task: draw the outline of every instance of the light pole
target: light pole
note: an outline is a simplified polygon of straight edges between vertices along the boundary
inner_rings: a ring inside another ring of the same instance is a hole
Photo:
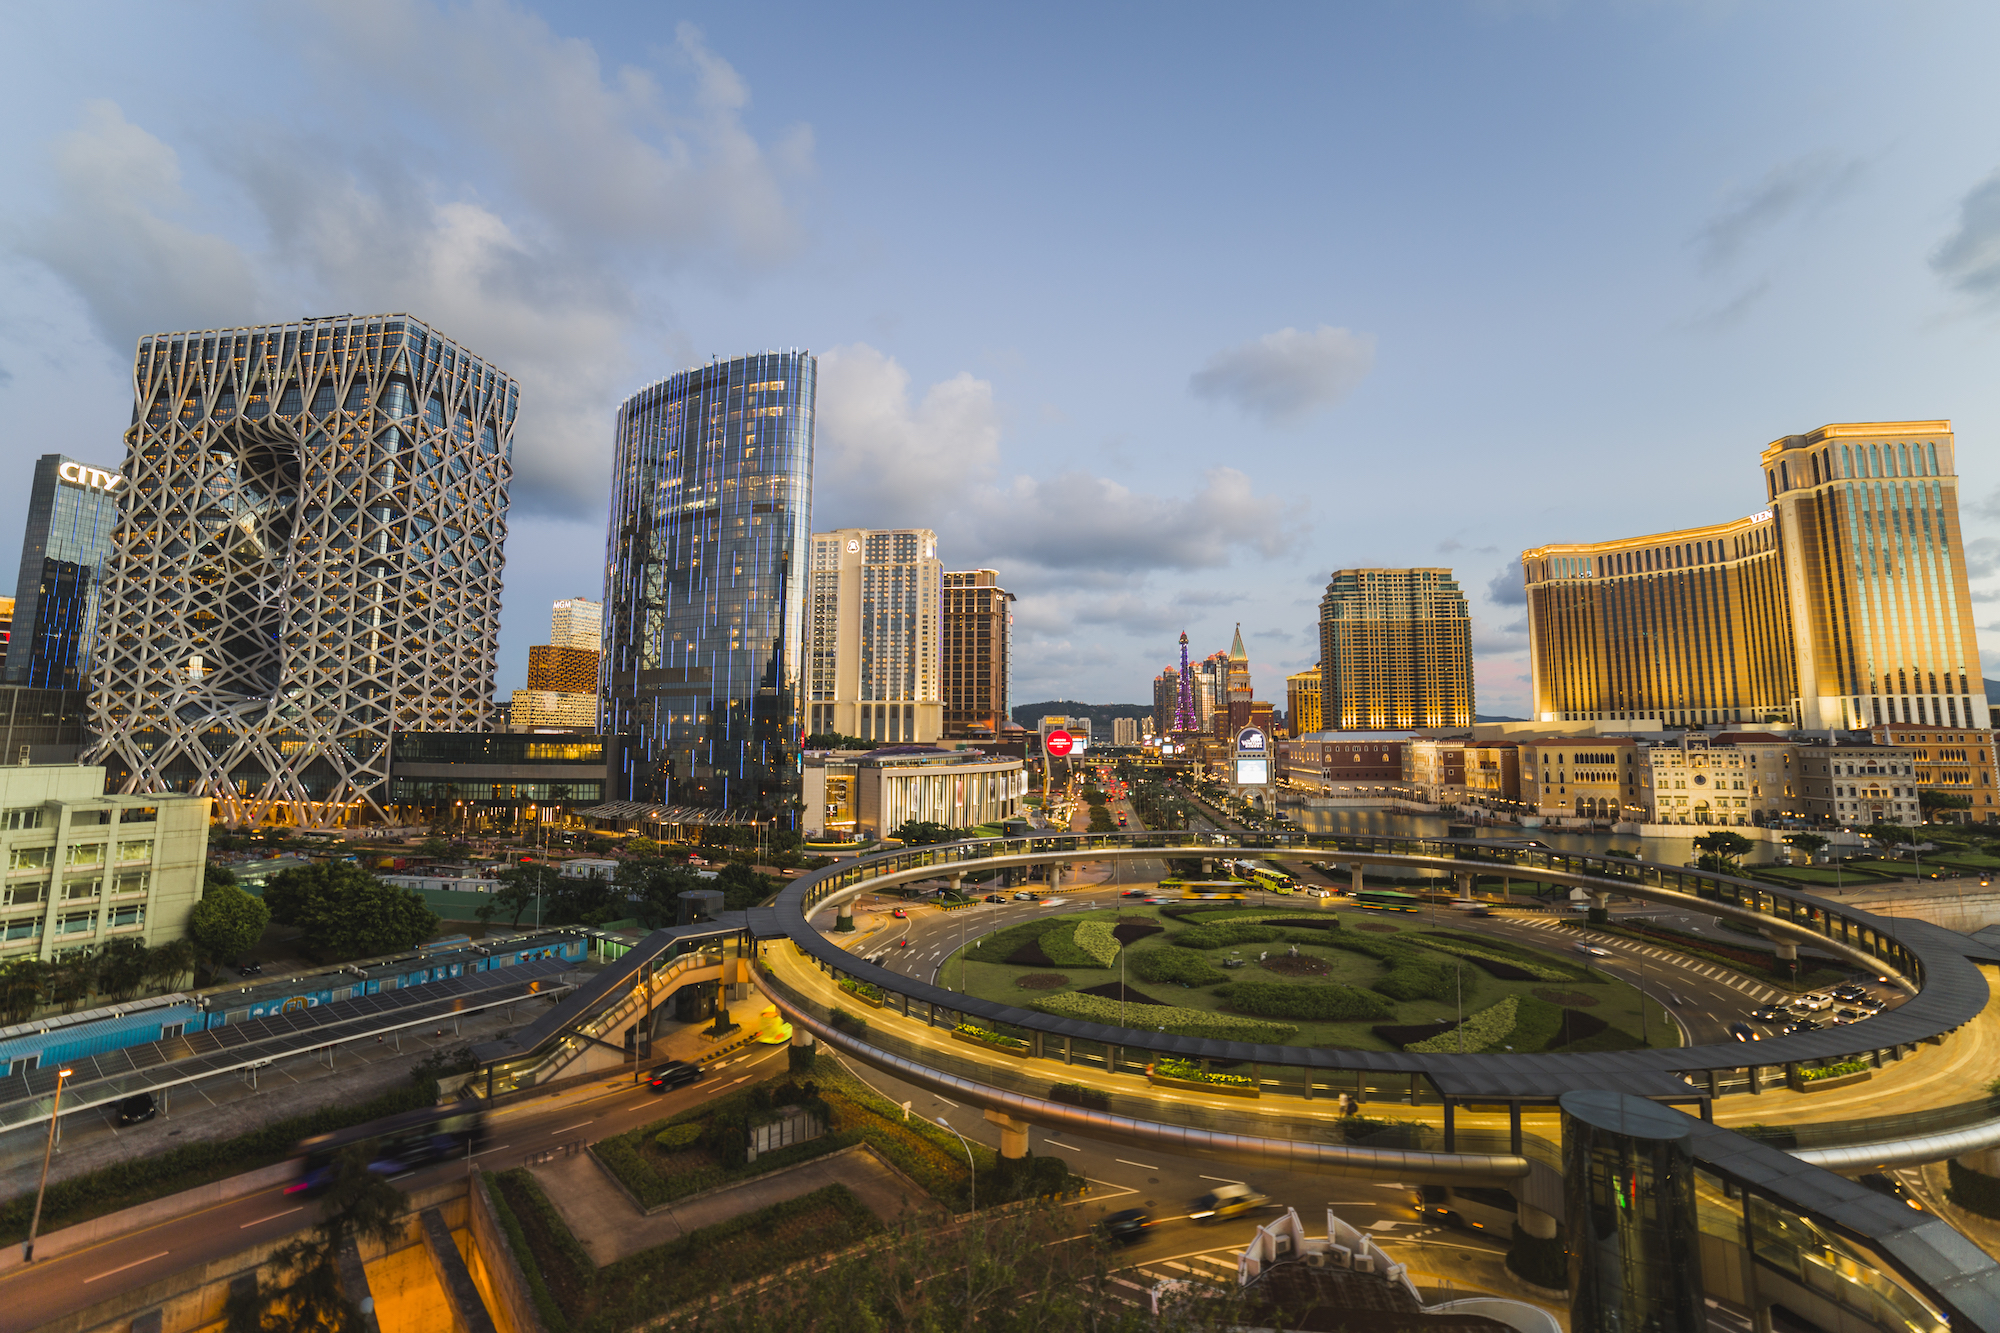
[[[967,1153],[969,1177],[969,1211],[976,1212],[976,1166],[968,1143],[959,1131],[942,1117],[936,1117],[936,1123],[946,1128],[959,1138]]]
[[[32,1262],[34,1257],[34,1248],[53,1146],[58,1124],[61,1094],[66,1080],[74,1071],[66,1068],[59,1071],[50,1120],[50,1128],[46,1143],[36,1202],[24,1248],[23,1263]]]

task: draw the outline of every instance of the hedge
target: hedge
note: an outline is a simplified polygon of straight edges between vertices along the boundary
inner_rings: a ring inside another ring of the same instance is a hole
[[[1265,908],[1248,910],[1203,911],[1187,914],[1185,919],[1194,923],[1197,928],[1246,922],[1277,926],[1300,927],[1326,931],[1340,930],[1342,926],[1340,919],[1330,914],[1307,916],[1296,915],[1294,909]]]
[[[884,998],[881,988],[875,984],[851,978],[842,978],[838,984],[840,989],[867,1000],[879,1002]]]
[[[437,1082],[428,1078],[420,1084],[397,1089],[361,1104],[329,1106],[304,1116],[275,1121],[255,1131],[226,1140],[191,1143],[148,1158],[123,1162],[48,1185],[39,1228],[42,1234],[284,1160],[300,1140],[437,1103]],[[34,1194],[25,1193],[0,1207],[0,1244],[24,1243],[34,1204]]]
[[[1113,932],[1113,922],[1097,919],[1079,921],[1075,926],[1072,938],[1075,948],[1090,958],[1096,967],[1109,968],[1115,964],[1121,945]]]
[[[568,1319],[548,1287],[539,1259],[530,1244],[521,1223],[503,1195],[494,1172],[484,1172],[481,1179],[518,1264],[543,1323],[553,1333],[569,1333]]]
[[[1507,978],[1514,980],[1531,979],[1545,981],[1575,981],[1583,975],[1581,970],[1512,951],[1503,951],[1484,944],[1471,944],[1449,936],[1424,932],[1419,942],[1424,947],[1471,960],[1500,975],[1496,967],[1526,974]]]
[[[1510,996],[1475,1014],[1451,1031],[1406,1047],[1406,1051],[1426,1053],[1460,1052],[1473,1053],[1501,1043],[1512,1034],[1517,1025],[1520,996]]]
[[[1233,1009],[1256,1016],[1317,1021],[1370,1021],[1393,1017],[1394,1007],[1378,995],[1339,983],[1303,984],[1246,980],[1219,987],[1213,992],[1226,998]]]
[[[1971,1212],[1990,1218],[2000,1218],[2000,1179],[1964,1166],[1955,1158],[1947,1159],[1948,1179],[1947,1195],[1954,1204]]]
[[[1061,1082],[1050,1086],[1049,1099],[1059,1103],[1106,1111],[1110,1109],[1110,1094],[1080,1084]]]
[[[690,1123],[671,1125],[654,1136],[654,1143],[663,1151],[676,1151],[691,1146],[701,1138],[703,1130],[699,1123]]]
[[[964,957],[972,961],[995,963],[1007,963],[1014,952],[1024,946],[1036,944],[1043,933],[1050,929],[1050,923],[1045,919],[1036,919],[989,934],[976,941],[965,950]]]
[[[1105,966],[1075,942],[1075,933],[1082,923],[1066,920],[1053,923],[1042,922],[1043,930],[1037,941],[1040,953],[1053,967],[1084,968]],[[1028,951],[1020,949],[1015,956],[1023,956]]]
[[[1328,935],[1321,943],[1374,958],[1386,966],[1385,975],[1370,985],[1370,989],[1396,1000],[1443,999],[1453,991],[1454,972],[1432,953],[1395,940],[1374,938],[1355,932],[1343,931]]]
[[[1168,1057],[1162,1057],[1153,1063],[1153,1072],[1158,1076],[1235,1087],[1254,1087],[1254,1081],[1246,1076],[1206,1071],[1197,1064],[1186,1060]]]
[[[1115,1027],[1128,1025],[1126,1019],[1134,1020],[1138,1030],[1149,1031],[1161,1028],[1178,1035],[1277,1044],[1282,1044],[1298,1032],[1295,1026],[1172,1005],[1133,1005],[1121,1011],[1120,1002],[1098,996],[1069,992],[1036,1002],[1033,1007],[1044,1012]]]
[[[1157,983],[1178,983],[1190,986],[1206,986],[1228,981],[1228,974],[1217,968],[1198,952],[1170,947],[1156,947],[1137,951],[1128,955],[1126,966],[1139,980]]]
[[[1838,1077],[1870,1070],[1873,1067],[1866,1062],[1858,1060],[1851,1060],[1814,1068],[1797,1070],[1797,1074],[1801,1081],[1809,1082]]]
[[[1176,932],[1171,938],[1171,944],[1188,949],[1208,950],[1245,944],[1271,942],[1279,939],[1282,932],[1277,928],[1244,922],[1229,923],[1210,923]]]

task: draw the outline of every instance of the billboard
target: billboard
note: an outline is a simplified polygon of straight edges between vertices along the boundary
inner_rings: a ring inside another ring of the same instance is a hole
[[[1239,757],[1235,759],[1235,773],[1234,784],[1240,786],[1269,784],[1269,760],[1263,757]]]

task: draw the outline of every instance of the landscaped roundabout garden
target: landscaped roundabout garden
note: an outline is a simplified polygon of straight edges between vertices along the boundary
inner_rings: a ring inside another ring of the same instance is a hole
[[[1138,903],[1038,918],[985,935],[946,959],[936,984],[998,1003],[1115,1027],[1263,1044],[1425,1052],[1585,1052],[1632,1049],[1642,1045],[1639,991],[1588,965],[1588,961],[1468,930],[1458,921],[1415,914],[1343,912],[1314,908]],[[1679,1045],[1679,1029],[1657,1002],[1647,1000],[1645,1035],[1654,1047]]]

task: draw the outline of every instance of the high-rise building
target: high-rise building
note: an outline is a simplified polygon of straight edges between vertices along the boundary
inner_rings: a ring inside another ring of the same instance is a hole
[[[941,652],[944,736],[958,738],[997,736],[1008,722],[1009,682],[1013,594],[998,586],[995,569],[945,572],[944,576]]]
[[[1380,730],[1471,726],[1474,700],[1469,618],[1466,600],[1447,567],[1363,568],[1334,570],[1320,608],[1322,722],[1325,730]]]
[[[5,672],[7,681],[39,688],[74,690],[82,688],[93,661],[105,562],[111,550],[125,478],[116,473],[53,452],[37,459],[29,497],[27,521],[14,600],[21,633],[9,635]]]
[[[1117,746],[1129,746],[1136,747],[1140,742],[1140,719],[1127,717],[1115,717],[1113,721],[1113,744]]]
[[[533,731],[554,728],[595,731],[598,721],[601,603],[579,598],[555,602],[552,615],[550,644],[530,646],[527,688],[513,692],[509,716],[510,730]]]
[[[941,738],[943,711],[940,663],[943,572],[932,530],[842,530],[812,535],[805,666],[806,730],[809,735],[836,733],[892,744],[929,743]]]
[[[1713,527],[1598,543],[1539,547],[1523,553],[1538,721],[1612,721],[1657,718],[1681,726],[1786,720],[1812,731],[1910,723],[1979,729],[1990,725],[1981,677],[1958,515],[1953,436],[1946,420],[1832,425],[1772,442],[1761,453],[1770,510]]]
[[[1195,664],[1193,688],[1196,717],[1202,731],[1221,738],[1227,725],[1228,678],[1230,664],[1229,653],[1219,650]]]
[[[806,582],[809,556],[816,360],[795,350],[748,355],[681,372],[639,391],[621,407],[617,422],[607,559],[605,717],[610,798],[750,815],[775,812],[796,781]]]
[[[1960,527],[1954,439],[1949,420],[1828,425],[1771,442],[1760,457],[1783,548],[1787,591],[1791,602],[1798,724],[1809,729],[1908,723],[1984,728],[1989,725]]]
[[[1181,678],[1178,668],[1169,666],[1153,681],[1153,730],[1155,735],[1166,735],[1174,731]]]
[[[125,792],[183,791],[214,796],[223,822],[334,825],[383,815],[392,730],[481,730],[490,722],[517,387],[512,378],[408,315],[316,317],[279,325],[153,335],[139,341],[121,515],[103,587],[99,662],[91,680],[93,746],[84,759],[105,764]]]
[[[1228,717],[1226,729],[1219,734],[1226,738],[1232,738],[1243,728],[1250,725],[1254,692],[1247,653],[1238,622],[1229,652],[1224,680],[1225,702]]]
[[[1322,730],[1322,669],[1317,665],[1287,677],[1287,712],[1288,730],[1293,738],[1306,736]]]
[[[1536,722],[1658,721],[1668,725],[1724,724],[1789,718],[1794,687],[1792,631],[1776,525],[1768,512],[1713,526],[1597,543],[1550,545],[1523,552]]]

